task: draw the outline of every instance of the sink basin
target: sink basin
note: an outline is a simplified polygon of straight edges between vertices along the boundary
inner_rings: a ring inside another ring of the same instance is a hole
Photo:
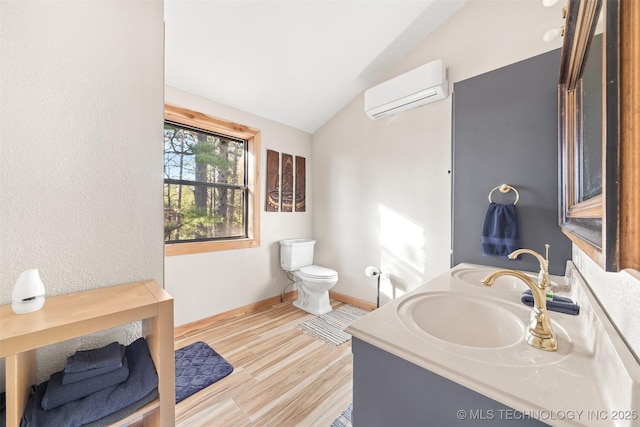
[[[485,277],[498,269],[492,268],[486,268],[463,268],[456,270],[451,273],[453,277],[464,281],[468,283],[480,286],[484,286],[481,281]],[[490,287],[495,290],[506,291],[517,291],[521,292],[528,289],[527,285],[522,281],[512,276],[501,276],[496,279],[493,286]],[[537,275],[533,274],[525,273],[533,279],[537,280]]]
[[[524,340],[525,332],[525,325],[519,316],[499,303],[489,299],[458,293],[440,292],[413,295],[400,303],[397,308],[400,321],[415,334],[434,338],[443,341],[461,346],[480,348],[500,348],[510,346]]]

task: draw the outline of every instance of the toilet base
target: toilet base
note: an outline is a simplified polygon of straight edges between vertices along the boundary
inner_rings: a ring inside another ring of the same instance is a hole
[[[305,311],[315,315],[320,315],[328,313],[332,311],[332,308],[329,301],[328,291],[317,293],[311,293],[305,292],[300,289],[298,291],[298,298],[293,303],[293,305]]]

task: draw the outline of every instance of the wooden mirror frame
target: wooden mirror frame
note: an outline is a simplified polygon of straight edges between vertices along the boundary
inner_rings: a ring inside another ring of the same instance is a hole
[[[640,269],[640,63],[640,2],[633,0],[568,0],[564,40],[562,49],[559,86],[559,140],[560,144],[559,209],[559,220],[562,231],[583,251],[606,271],[618,271],[625,268]],[[580,181],[577,160],[581,144],[580,119],[576,91],[579,86],[586,58],[596,28],[600,7],[604,17],[603,46],[602,169],[602,194],[583,201],[578,200]]]

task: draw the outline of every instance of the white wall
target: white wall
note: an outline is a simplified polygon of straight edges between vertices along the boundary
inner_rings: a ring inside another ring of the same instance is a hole
[[[0,1],[0,227],[0,304],[10,304],[13,285],[21,272],[29,268],[39,268],[47,297],[145,279],[163,282],[162,150],[163,94],[163,2],[145,0],[124,2]],[[138,324],[52,346],[37,351],[39,382],[63,366],[67,356],[80,347],[89,348],[115,340],[127,343],[141,334]]]
[[[381,303],[412,289],[450,267],[451,189],[451,126],[452,97],[395,116],[371,122],[363,111],[363,98],[362,94],[317,132],[313,140],[314,198],[315,202],[313,231],[318,240],[316,262],[338,270],[340,277],[336,291],[373,302],[376,298],[375,280],[366,278],[362,272],[368,264],[380,266],[391,278],[383,282]],[[546,9],[539,1],[493,1],[471,0],[468,4],[389,71],[383,81],[440,57],[449,68],[450,83],[456,82],[560,47],[560,40],[546,44],[541,39],[545,31],[561,24],[561,5]]]
[[[572,259],[581,274],[597,296],[601,304],[635,353],[640,357],[640,316],[638,316],[638,307],[640,307],[640,271],[628,269],[615,273],[604,271],[581,250],[573,244],[573,254]]]
[[[255,248],[165,257],[165,278],[166,288],[175,300],[175,325],[182,325],[279,295],[289,282],[279,264],[279,240],[300,237],[312,237],[312,211],[314,206],[311,191],[311,135],[296,129],[251,114],[228,107],[166,85],[165,102],[259,129],[261,133],[260,200],[260,222],[261,226],[260,247]],[[306,185],[307,189],[306,212],[264,212],[265,201],[266,149],[306,157]]]

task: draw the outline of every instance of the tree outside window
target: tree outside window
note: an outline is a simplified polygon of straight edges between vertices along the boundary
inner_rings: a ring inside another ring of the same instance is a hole
[[[227,244],[219,248],[210,245],[188,250],[188,253],[248,246],[228,245],[232,240],[253,242],[249,246],[256,246],[259,241],[256,237],[256,209],[252,209],[257,187],[252,179],[251,160],[256,163],[256,136],[245,139],[204,128],[203,123],[184,123],[189,120],[173,121],[168,118],[177,118],[165,112],[164,141],[164,212],[165,222],[164,233],[165,243],[175,246],[185,244],[222,242]],[[185,253],[175,249],[170,252]],[[182,112],[189,110],[177,109]]]

